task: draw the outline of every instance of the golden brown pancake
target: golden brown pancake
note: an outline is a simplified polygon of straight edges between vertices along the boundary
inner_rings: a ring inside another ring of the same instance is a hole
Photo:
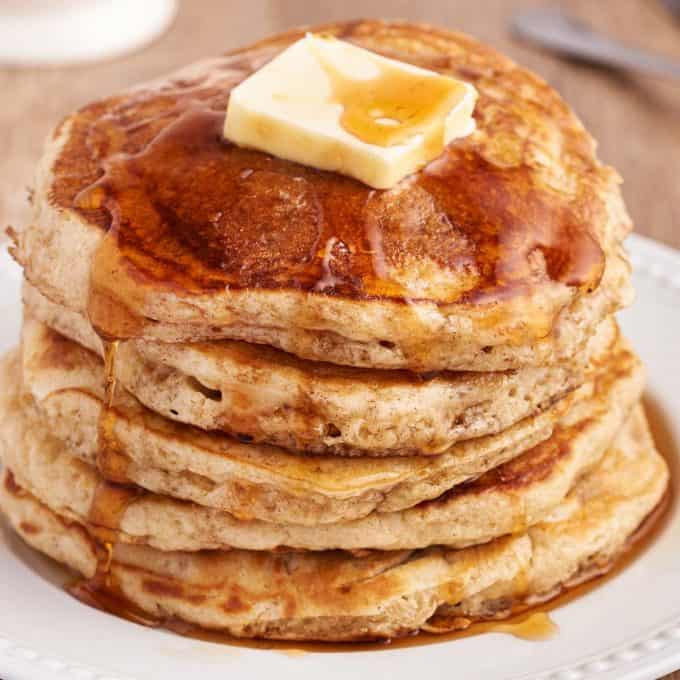
[[[582,479],[548,518],[521,534],[460,550],[432,547],[418,551],[373,552],[355,556],[341,552],[274,553],[239,550],[185,553],[161,552],[145,545],[112,544],[110,555],[97,540],[98,531],[85,524],[66,520],[39,502],[7,473],[0,489],[0,506],[14,527],[27,543],[77,570],[103,591],[112,590],[126,604],[156,622],[173,618],[240,636],[291,639],[346,640],[397,636],[423,628],[439,632],[467,625],[473,619],[507,616],[514,608],[553,596],[561,585],[608,570],[633,532],[663,497],[668,478],[667,467],[651,441],[642,410],[638,408],[601,464]]]
[[[103,373],[100,361],[90,352],[50,332],[44,335],[24,334],[22,365],[14,355],[0,364],[0,381],[10,386],[4,394],[14,400],[23,385],[24,399],[15,407],[44,425],[78,457],[95,466],[108,481],[133,483],[155,492],[167,494],[230,512],[239,519],[258,519],[311,525],[360,518],[375,510],[382,512],[398,510],[440,495],[445,491],[515,457],[548,438],[571,404],[578,399],[591,400],[594,385],[586,385],[538,416],[528,418],[500,434],[463,442],[437,457],[423,456],[342,459],[336,456],[312,456],[275,447],[241,442],[217,433],[207,433],[171,422],[147,410],[123,390],[118,390],[112,411],[103,413]],[[641,375],[631,375],[632,383],[641,383]]]
[[[643,374],[629,350],[622,343],[598,373],[598,377],[540,415],[525,420],[499,434],[463,442],[436,457],[425,456],[342,459],[334,456],[311,456],[274,447],[243,443],[216,433],[207,433],[173,423],[148,411],[122,389],[117,392],[111,429],[102,432],[102,415],[108,424],[111,414],[102,414],[104,377],[101,362],[92,353],[39,324],[26,320],[24,325],[21,367],[13,354],[0,365],[0,381],[13,386],[4,393],[13,400],[23,382],[24,399],[20,407],[30,416],[31,412],[79,458],[97,467],[103,476],[113,482],[129,481],[155,492],[168,494],[231,513],[241,519],[258,519],[311,525],[359,518],[373,511],[392,512],[438,496],[456,485],[476,477],[512,459],[550,437],[556,425],[571,418],[570,408],[592,413],[604,401],[634,402],[642,386]],[[603,378],[615,366],[621,379],[610,382]]]
[[[229,90],[303,34],[298,30],[193,66],[182,73],[88,105],[68,117],[52,134],[37,174],[34,221],[18,236],[16,254],[32,283],[53,301],[89,315],[98,331],[106,336],[158,338],[171,341],[233,337],[273,345],[307,358],[364,366],[429,370],[452,368],[496,370],[572,356],[603,318],[629,301],[628,266],[619,244],[630,228],[614,171],[598,163],[593,142],[571,110],[546,83],[499,54],[461,34],[419,25],[365,21],[317,28],[382,54],[470,81],[479,91],[475,133],[450,144],[441,156],[388,191],[375,191],[352,179],[237,147],[220,138]]]
[[[599,463],[642,391],[642,374],[638,360],[631,354],[617,358],[617,366],[599,376],[591,398],[578,400],[554,429],[550,437],[520,455],[466,483],[452,487],[439,496],[398,511],[369,513],[355,520],[319,523],[313,514],[305,521],[268,521],[240,518],[223,510],[142,489],[130,484],[109,484],[93,465],[84,462],[42,421],[36,422],[9,391],[0,395],[0,455],[19,483],[54,511],[77,522],[89,522],[122,542],[145,543],[162,550],[194,550],[235,547],[256,550],[292,549],[321,550],[340,548],[357,551],[368,548],[388,550],[419,548],[439,544],[458,547],[482,543],[505,534],[516,532],[540,521],[562,501],[579,478]],[[168,493],[181,495],[189,483],[167,486]],[[188,475],[195,484],[201,481],[193,475]]]
[[[262,442],[316,453],[361,456],[410,455],[440,455],[464,440],[501,433],[526,418],[541,413],[583,383],[610,361],[619,333],[612,317],[604,320],[579,355],[569,362],[497,372],[451,372],[419,375],[406,371],[373,370],[302,360],[273,348],[236,341],[170,344],[156,341],[138,340],[122,342],[116,353],[115,370],[119,383],[150,409],[168,418],[213,431],[224,431],[246,442]],[[29,285],[25,287],[24,344],[62,343],[29,317],[36,317],[61,334],[103,355],[102,344],[83,316],[50,302]],[[50,354],[57,360],[62,354],[56,350]]]

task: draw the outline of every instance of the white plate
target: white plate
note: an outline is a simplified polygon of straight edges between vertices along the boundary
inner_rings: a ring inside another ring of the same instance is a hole
[[[199,673],[201,680],[272,677],[282,680],[332,680],[336,678],[371,678],[453,680],[652,680],[680,666],[680,512],[675,512],[662,533],[647,552],[616,578],[552,613],[561,633],[549,642],[527,642],[498,633],[410,648],[353,653],[287,655],[281,652],[236,648],[179,637],[163,631],[147,629],[89,608],[72,599],[55,584],[57,569],[0,527],[0,677],[4,680],[183,680]],[[637,303],[620,317],[624,328],[645,361],[649,371],[648,398],[659,404],[667,419],[669,438],[664,440],[667,455],[680,455],[670,442],[680,442],[680,253],[639,237],[630,240],[636,271]],[[0,350],[15,343],[19,326],[18,273],[6,259],[0,261]]]

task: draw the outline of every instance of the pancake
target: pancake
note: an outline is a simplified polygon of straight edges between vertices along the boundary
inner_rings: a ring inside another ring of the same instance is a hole
[[[199,64],[169,78],[87,105],[64,120],[49,139],[36,176],[33,220],[16,238],[15,254],[30,282],[52,301],[88,316],[106,338],[139,337],[173,342],[228,338],[271,345],[307,359],[375,368],[497,370],[542,364],[574,356],[603,319],[630,301],[629,266],[620,244],[632,226],[621,200],[616,172],[597,161],[594,142],[556,92],[537,77],[465,35],[420,25],[364,21],[315,28],[372,50],[469,81],[478,89],[475,133],[450,144],[441,156],[388,191],[375,191],[347,177],[312,169],[227,143],[219,138],[230,89],[305,33],[297,30]]]
[[[467,625],[472,619],[506,616],[513,608],[549,597],[563,584],[590,576],[596,563],[599,574],[609,568],[635,529],[662,499],[669,474],[649,435],[642,411],[639,407],[601,463],[578,483],[550,517],[530,528],[525,534],[497,539],[484,545],[458,550],[435,547],[417,551],[371,552],[359,557],[340,552],[306,553],[264,553],[239,550],[191,553],[161,552],[147,546],[114,543],[101,585],[160,622],[176,619],[240,636],[288,639],[348,640],[397,636],[421,629],[442,631]],[[102,569],[102,551],[96,539],[97,531],[59,516],[19,486],[8,471],[0,492],[0,505],[13,526],[26,542],[91,579]]]
[[[313,524],[360,518],[375,510],[382,512],[399,510],[435,496],[512,458],[549,437],[555,424],[576,398],[588,399],[595,386],[585,385],[541,414],[527,419],[498,435],[462,442],[440,456],[421,456],[342,459],[336,456],[310,456],[264,445],[246,444],[216,433],[208,433],[167,421],[146,409],[121,389],[115,397],[113,427],[100,444],[103,394],[102,364],[95,355],[45,328],[27,321],[22,352],[23,370],[16,356],[8,357],[0,367],[0,379],[6,386],[7,407],[37,418],[79,458],[96,467],[110,481],[131,482],[155,492],[171,495],[229,512],[238,518]],[[22,383],[28,400],[14,400]]]
[[[117,543],[113,546],[107,579],[132,603],[158,617],[175,617],[212,628],[226,629],[236,635],[312,639],[353,639],[371,637],[387,637],[408,632],[417,621],[425,620],[439,604],[490,586],[500,573],[508,579],[528,564],[531,544],[526,537],[502,539],[492,544],[460,551],[432,548],[422,551],[373,552],[361,558],[337,551],[321,553],[273,553],[236,550],[189,553],[163,553],[146,546],[133,546]],[[23,489],[7,473],[0,494],[0,506],[18,533],[30,544],[90,578],[95,578],[102,550],[85,527],[60,517]]]
[[[101,473],[113,481],[130,481],[153,491],[164,493],[228,511],[239,518],[314,524],[361,517],[374,510],[383,511],[398,510],[435,496],[512,458],[551,436],[554,425],[575,400],[592,398],[594,384],[587,384],[537,417],[528,418],[500,434],[461,443],[437,457],[397,457],[340,459],[333,456],[309,456],[263,445],[245,444],[215,433],[207,433],[171,423],[147,410],[121,389],[116,396],[114,430],[107,436],[116,443],[103,449],[98,441],[103,393],[102,363],[90,352],[29,319],[24,326],[21,369],[15,356],[8,357],[0,368],[0,379],[17,391],[23,379],[23,389],[31,401],[15,402],[17,410],[36,409],[36,416],[81,459],[98,466]],[[623,365],[631,357],[623,347],[616,356]],[[630,378],[639,383],[643,377],[636,367]],[[11,388],[6,389],[6,399],[15,399]]]
[[[558,588],[555,582],[570,579],[574,584],[603,573],[609,569],[621,546],[620,537],[631,534],[639,523],[639,518],[649,512],[651,497],[657,500],[668,486],[670,470],[658,452],[649,457],[655,447],[642,406],[638,406],[617,439],[616,455],[608,454],[594,471],[582,478],[565,502],[540,523],[531,528],[532,552],[532,565],[529,573],[501,582],[456,606],[443,608],[438,612],[442,617],[463,616],[473,619],[508,615],[518,599],[532,605],[555,593]]]
[[[421,376],[405,371],[359,369],[305,361],[275,349],[236,341],[184,344],[138,341],[124,342],[117,351],[115,369],[119,381],[144,404],[161,415],[205,429],[226,431],[247,441],[265,442],[296,450],[347,455],[393,455],[440,454],[461,440],[499,433],[530,416],[543,411],[580,384],[608,359],[618,333],[612,317],[604,321],[579,357],[568,363],[491,373],[450,372]],[[102,343],[83,317],[51,303],[29,285],[24,292],[29,307],[25,317],[33,314],[59,332],[102,355]],[[31,327],[28,321],[23,334]]]
[[[236,519],[233,514],[132,487],[107,483],[94,467],[80,460],[41,422],[30,419],[10,395],[4,395],[0,407],[0,457],[14,473],[18,483],[57,513],[77,522],[89,522],[99,527],[105,536],[132,543],[146,542],[161,550],[195,550],[233,547],[267,551],[279,548],[321,550],[340,548],[351,550],[371,548],[386,550],[421,548],[438,543],[458,547],[481,543],[535,524],[563,500],[576,481],[602,458],[641,392],[642,380],[639,362],[631,353],[628,361],[599,377],[592,398],[577,403],[554,429],[552,436],[519,456],[465,484],[457,486],[438,497],[399,511],[371,513],[357,520],[311,525]]]

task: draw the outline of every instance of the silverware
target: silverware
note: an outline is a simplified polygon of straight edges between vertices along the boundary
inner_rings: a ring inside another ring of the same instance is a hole
[[[662,3],[668,11],[672,13],[676,19],[680,19],[680,0],[661,0]]]
[[[568,16],[556,7],[546,7],[526,10],[516,13],[512,20],[512,28],[520,36],[542,46],[570,57],[612,67],[638,71],[654,76],[680,80],[680,61],[674,60],[652,53],[628,46],[615,40],[596,33],[583,23]]]

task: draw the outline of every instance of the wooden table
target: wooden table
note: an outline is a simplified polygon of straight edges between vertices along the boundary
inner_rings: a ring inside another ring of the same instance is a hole
[[[639,232],[680,248],[680,86],[566,62],[517,42],[508,33],[508,21],[515,9],[538,3],[527,0],[278,0],[185,0],[173,28],[161,39],[143,51],[113,62],[63,69],[0,70],[0,159],[0,225],[21,223],[27,219],[26,191],[46,134],[62,115],[84,102],[140,80],[149,79],[202,56],[218,52],[294,25],[359,17],[396,17],[441,24],[474,34],[542,75],[568,100],[600,143],[600,157],[617,168],[625,179],[624,193]],[[575,0],[561,4],[600,29],[637,45],[680,57],[680,23],[673,23],[654,0]],[[666,678],[680,680],[680,672]]]

